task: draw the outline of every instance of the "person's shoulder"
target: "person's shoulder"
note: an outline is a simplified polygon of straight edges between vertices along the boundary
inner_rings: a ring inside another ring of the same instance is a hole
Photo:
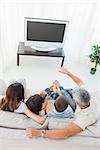
[[[26,104],[23,102],[21,102],[19,106],[14,112],[19,113],[24,113],[27,108]]]
[[[99,117],[99,113],[96,107],[96,103],[91,101],[90,102],[90,106],[86,108],[81,110],[80,108],[79,111],[77,111],[75,118],[74,123],[81,127],[83,130],[87,127],[93,124],[97,121]]]

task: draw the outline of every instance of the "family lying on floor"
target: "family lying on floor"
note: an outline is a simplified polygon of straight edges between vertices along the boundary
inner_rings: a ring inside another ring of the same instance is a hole
[[[33,95],[28,98],[26,96],[25,98],[24,87],[20,82],[15,82],[9,85],[6,91],[6,95],[0,97],[0,110],[24,114],[27,116],[40,124],[44,123],[47,117],[64,118],[74,118],[74,121],[65,127],[65,128],[53,130],[40,130],[32,128],[30,128],[26,129],[26,133],[29,138],[31,138],[35,136],[38,137],[45,137],[49,138],[56,139],[66,138],[76,134],[84,130],[89,126],[93,124],[98,120],[99,116],[98,110],[97,109],[96,102],[91,99],[90,100],[90,95],[88,91],[80,87],[84,87],[84,85],[83,81],[79,79],[79,78],[68,71],[67,69],[61,68],[60,71],[61,73],[69,76],[77,85],[77,87],[72,89],[67,89],[61,86],[57,80],[54,81],[51,86],[42,91],[38,94]]]

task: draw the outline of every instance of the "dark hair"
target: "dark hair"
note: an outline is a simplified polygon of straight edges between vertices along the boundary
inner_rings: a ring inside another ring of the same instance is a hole
[[[30,111],[38,115],[39,115],[39,111],[43,110],[42,109],[42,105],[43,101],[42,97],[38,94],[36,94],[30,97],[29,98],[26,102],[26,104]]]
[[[24,88],[22,84],[17,82],[15,83],[14,83],[8,86],[7,90],[6,91],[6,95],[1,101],[0,108],[1,110],[14,112],[15,108],[16,110],[18,106],[20,101],[24,100]]]
[[[59,96],[54,103],[55,108],[57,112],[62,112],[68,107],[68,103],[67,102],[66,97],[62,96]]]

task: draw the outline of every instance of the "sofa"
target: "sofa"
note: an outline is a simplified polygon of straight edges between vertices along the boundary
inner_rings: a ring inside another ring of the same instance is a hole
[[[94,124],[89,127],[84,131],[74,136],[67,139],[61,140],[53,140],[45,138],[35,138],[30,139],[27,137],[26,136],[26,128],[31,127],[33,127],[39,129],[46,129],[48,128],[49,130],[58,128],[62,128],[64,127],[71,122],[71,120],[67,118],[66,119],[48,118],[47,119],[43,125],[40,125],[26,116],[22,114],[18,114],[9,112],[1,111],[0,109],[0,150],[34,150],[32,149],[41,150],[41,149],[48,150],[64,150],[68,149],[73,150],[84,150],[82,149],[89,150],[87,149],[96,150],[100,150],[100,119]],[[100,91],[96,91],[90,94],[97,100],[98,110],[100,110]]]

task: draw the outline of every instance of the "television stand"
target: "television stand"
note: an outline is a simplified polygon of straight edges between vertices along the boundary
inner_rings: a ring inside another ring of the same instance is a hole
[[[19,42],[17,54],[17,64],[19,67],[19,56],[22,55],[33,56],[37,56],[52,57],[57,57],[62,58],[61,65],[62,68],[64,62],[65,56],[64,52],[62,48],[57,49],[52,51],[48,51],[48,53],[46,50],[46,52],[34,50],[30,47],[29,46],[25,46],[24,43],[25,42]]]

